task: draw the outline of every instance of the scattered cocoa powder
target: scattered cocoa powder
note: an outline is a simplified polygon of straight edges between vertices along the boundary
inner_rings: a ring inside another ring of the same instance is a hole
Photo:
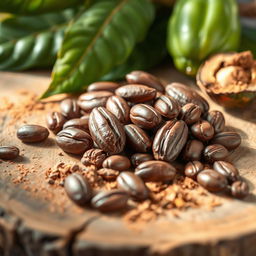
[[[9,101],[11,100],[6,97],[2,97],[0,102],[0,111],[3,111],[8,112],[9,124],[9,125],[13,125],[17,123],[19,121],[24,121],[25,117],[30,116],[32,112],[38,111],[42,111],[52,109],[54,106],[54,104],[50,102],[46,103],[39,102],[38,99],[38,95],[30,91],[25,90],[21,90],[15,93],[19,96],[20,100],[15,102]]]
[[[178,216],[179,211],[183,211],[189,208],[203,208],[208,210],[212,210],[213,208],[222,204],[221,199],[214,195],[209,193],[203,188],[191,179],[187,177],[177,176],[172,184],[150,183],[146,183],[152,192],[151,195],[151,200],[147,200],[143,202],[133,202],[133,208],[124,215],[124,220],[129,223],[137,222],[138,221],[142,222],[146,222],[154,220],[159,216],[163,216],[169,213],[173,214],[174,216]]]
[[[129,201],[129,210],[125,213],[123,217],[126,222],[131,223],[139,221],[146,222],[154,220],[159,216],[163,216],[168,212],[173,211],[174,216],[178,215],[177,210],[183,211],[189,208],[203,208],[211,211],[213,208],[222,204],[221,199],[207,191],[190,178],[182,176],[177,176],[172,184],[153,183],[153,182],[145,183],[151,192],[150,199],[142,202]],[[93,165],[84,167],[77,164],[69,164],[61,163],[50,169],[45,172],[45,176],[48,183],[54,186],[62,186],[66,177],[72,173],[77,172],[84,176],[95,190],[101,190],[99,189],[110,190],[118,187],[116,181],[111,182],[103,180],[101,176],[97,174],[97,168]]]

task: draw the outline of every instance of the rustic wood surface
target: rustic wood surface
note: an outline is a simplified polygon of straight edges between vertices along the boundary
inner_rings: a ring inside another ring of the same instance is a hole
[[[225,112],[227,125],[238,131],[243,139],[242,146],[231,155],[244,178],[249,181],[251,192],[250,196],[243,201],[226,198],[222,198],[223,204],[211,211],[204,209],[189,209],[180,213],[178,218],[170,214],[137,229],[131,229],[123,222],[119,216],[105,216],[90,210],[82,211],[68,201],[61,188],[52,190],[45,180],[45,170],[61,162],[74,162],[78,159],[67,155],[61,156],[60,151],[56,146],[52,135],[45,143],[31,145],[22,143],[17,140],[15,135],[17,127],[26,122],[46,125],[41,112],[54,108],[54,104],[45,104],[45,110],[36,109],[28,112],[24,111],[24,116],[20,117],[14,122],[12,114],[21,109],[28,95],[25,89],[40,95],[47,87],[51,78],[45,73],[16,73],[0,72],[0,145],[15,145],[22,149],[22,156],[13,163],[7,162],[0,162],[0,255],[8,256],[75,255],[98,255],[132,255],[209,256],[256,256],[256,172],[255,168],[256,160],[256,106],[255,102],[243,110]],[[185,82],[193,87],[193,82],[167,66],[153,72],[158,75],[166,82],[176,81]],[[35,170],[24,177],[29,184],[39,188],[35,195],[31,192],[27,191],[22,182],[16,185],[12,182],[20,176],[19,166]],[[45,200],[44,195],[47,191],[54,194]],[[9,110],[5,110],[5,105],[16,103]],[[221,109],[220,107],[211,102],[212,109]],[[64,203],[66,212],[60,212]]]

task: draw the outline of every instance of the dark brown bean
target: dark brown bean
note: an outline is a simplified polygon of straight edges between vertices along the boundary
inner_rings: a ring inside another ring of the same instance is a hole
[[[225,131],[223,132],[217,133],[213,138],[211,142],[211,143],[216,144],[220,144],[224,146],[229,150],[235,149],[235,148],[239,147],[241,143],[241,139],[240,135],[236,132],[231,132],[227,131],[226,133]]]
[[[96,107],[105,107],[106,105],[106,103],[109,97],[113,95],[113,93],[109,91],[91,91],[93,92],[88,92],[80,95],[78,99],[78,104],[82,110],[83,110],[86,112],[90,112]]]
[[[104,81],[99,81],[101,82],[96,82],[89,85],[87,89],[88,92],[95,91],[109,91],[114,93],[114,92],[119,86],[119,84],[114,82]]]
[[[41,142],[47,139],[49,135],[49,133],[48,129],[42,126],[38,125],[24,125],[18,129],[17,132],[17,137],[23,142],[28,143],[32,143]]]
[[[83,175],[76,173],[74,173],[70,175],[65,179],[64,187],[67,194],[70,199],[78,205],[83,206],[87,203],[89,202],[92,197],[92,190],[90,185],[86,178],[82,176]]]
[[[200,160],[201,158],[202,153],[204,148],[204,144],[201,141],[197,140],[188,140],[183,150],[183,159],[187,161],[191,161]]]
[[[201,108],[202,112],[202,113],[206,113],[209,109],[209,105],[207,101],[196,92],[196,91],[189,87],[183,84],[179,83],[172,83],[168,85],[167,85],[165,89],[167,94],[177,100],[181,105],[182,106],[188,103],[193,103],[197,105]]]
[[[214,129],[210,123],[204,120],[202,120],[195,123],[191,126],[191,131],[193,135],[197,138],[202,141],[207,141],[213,138],[214,134]]]
[[[103,191],[99,192],[96,196],[93,197],[92,202],[92,206],[97,209],[103,212],[107,212],[116,211],[124,209],[127,205],[127,202],[129,198],[129,194],[125,191],[124,190],[114,189],[116,190],[107,191]]]
[[[223,146],[218,144],[214,144],[207,146],[204,150],[204,158],[207,162],[212,163],[215,161],[223,160],[227,157],[229,153],[227,149]]]
[[[231,193],[233,197],[240,199],[244,198],[249,195],[249,188],[248,184],[244,181],[236,181],[232,184],[231,189]]]
[[[209,111],[208,115],[207,116],[207,120],[213,127],[215,131],[215,133],[218,133],[223,131],[225,127],[225,119],[223,114],[219,111],[215,111],[217,110],[213,111]]]
[[[68,128],[59,132],[56,137],[56,142],[59,147],[64,151],[68,153],[77,154],[82,154],[86,151],[92,147],[93,143],[91,136],[86,132],[82,130],[75,128]]]
[[[81,116],[80,111],[80,109],[78,105],[76,100],[74,99],[64,99],[60,104],[60,110],[63,116],[64,116],[68,119],[79,118]]]
[[[90,165],[94,165],[98,168],[102,167],[102,164],[104,160],[105,160],[107,156],[105,152],[103,150],[99,149],[88,149],[84,154],[81,160],[82,164],[84,164],[86,166]]]
[[[124,190],[128,193],[133,197],[138,200],[144,200],[148,198],[149,194],[149,192],[147,188],[142,179],[138,176],[131,172],[122,172],[117,178],[117,183],[119,188]]]
[[[98,170],[97,169],[97,174],[101,176],[104,180],[111,181],[115,181],[118,175],[119,175],[119,171],[107,168],[103,168]]]
[[[130,114],[130,118],[133,123],[141,128],[147,129],[151,129],[156,127],[161,123],[162,119],[160,114],[151,106],[144,104],[137,104],[131,108]]]
[[[215,161],[213,165],[213,169],[218,172],[225,176],[227,176],[226,177],[230,183],[237,181],[239,177],[239,173],[236,167],[230,163],[229,162],[221,161]]]
[[[68,121],[64,124],[63,129],[70,128],[75,128],[88,132],[89,130],[89,120],[84,118],[83,119],[81,118],[75,118],[77,119],[72,119]]]
[[[181,108],[178,102],[174,99],[166,95],[162,95],[160,96],[159,96],[154,105],[154,108],[163,116],[170,119],[173,119],[177,117],[179,113]]]
[[[5,160],[12,160],[18,157],[19,156],[19,152],[20,152],[18,148],[14,146],[0,146],[0,159]]]
[[[125,76],[128,83],[133,84],[141,84],[146,85],[150,87],[155,88],[157,91],[164,92],[164,87],[160,80],[156,77],[151,74],[148,73],[143,71],[133,71]]]
[[[219,173],[214,170],[210,169],[208,169],[201,171],[197,176],[197,182],[206,189],[211,192],[220,192],[226,190],[227,188],[228,183],[226,177]]]
[[[89,127],[91,136],[98,146],[101,149],[108,153],[115,154],[120,153],[124,149],[126,138],[123,126],[119,121],[113,114],[103,107],[94,108],[90,116],[89,123]]]
[[[135,174],[140,177],[140,178],[146,182],[160,182],[169,181],[173,180],[176,174],[176,169],[170,164],[166,162],[162,161],[146,161],[148,162],[144,162],[138,166],[135,170]]]
[[[130,148],[136,152],[140,152],[144,153],[148,151],[151,147],[152,143],[151,139],[149,137],[146,132],[137,126],[132,124],[130,124],[124,126],[127,142],[127,144]]]
[[[181,120],[177,121],[173,120],[174,121],[168,121],[163,127],[158,130],[156,134],[153,142],[153,146],[152,148],[155,159],[160,160],[162,160],[170,162],[174,161],[178,156],[185,144],[187,140],[188,134],[188,128],[185,122]]]
[[[64,124],[67,120],[61,113],[54,111],[49,113],[48,113],[46,117],[46,123],[48,128],[56,134],[57,133],[61,130]]]
[[[185,167],[185,174],[186,176],[195,180],[196,180],[198,174],[202,171],[203,171],[204,167],[204,166],[201,162],[197,161],[191,161],[193,162],[188,162]]]
[[[127,102],[122,98],[118,96],[113,96],[109,97],[106,104],[106,108],[113,114],[115,115],[120,122],[124,124],[129,123],[130,119],[129,115],[130,113],[130,108]]]
[[[185,105],[181,108],[181,110],[179,116],[179,117],[182,121],[183,119],[186,124],[190,125],[196,122],[200,119],[202,112],[201,108],[193,103],[189,103]]]
[[[102,165],[104,168],[108,168],[120,171],[123,171],[129,169],[131,165],[130,161],[127,157],[120,155],[112,155],[105,159]]]
[[[141,153],[136,153],[132,155],[131,158],[131,162],[134,167],[136,167],[140,164],[147,161],[154,160],[154,159],[153,155],[149,154]]]
[[[138,84],[129,84],[131,85],[127,85],[120,87],[115,91],[116,95],[117,95],[123,98],[128,101],[136,103],[141,103],[154,99],[156,95],[156,90],[147,86]]]

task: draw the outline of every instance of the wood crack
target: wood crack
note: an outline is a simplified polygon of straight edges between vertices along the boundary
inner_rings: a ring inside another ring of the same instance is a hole
[[[75,251],[75,247],[74,246],[78,236],[80,234],[87,231],[88,228],[92,223],[100,218],[100,215],[96,216],[94,216],[89,219],[83,224],[78,228],[72,231],[69,238],[68,243],[68,247],[67,245],[68,251],[68,256],[74,256],[76,255]]]

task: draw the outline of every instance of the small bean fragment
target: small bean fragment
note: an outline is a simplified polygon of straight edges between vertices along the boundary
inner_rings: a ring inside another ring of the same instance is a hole
[[[102,167],[102,164],[104,160],[105,160],[107,156],[105,152],[103,150],[99,149],[88,149],[84,154],[81,160],[82,164],[84,164],[86,166],[90,165],[94,165],[98,168]]]
[[[119,174],[119,171],[108,168],[102,168],[98,170],[97,169],[97,174],[101,176],[104,180],[111,181],[117,180],[116,179]]]

